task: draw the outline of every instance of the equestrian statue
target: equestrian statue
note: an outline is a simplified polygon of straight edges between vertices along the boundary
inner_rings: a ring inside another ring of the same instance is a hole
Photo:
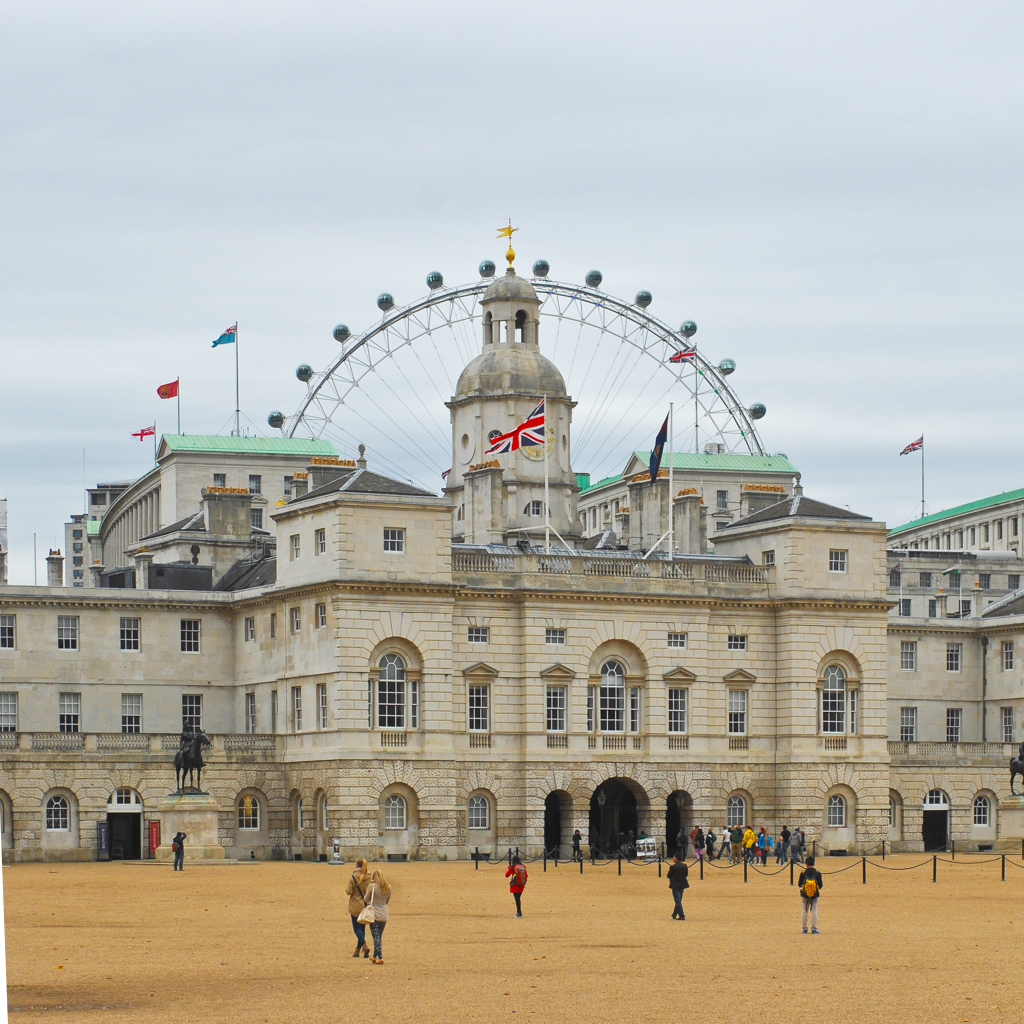
[[[204,763],[202,756],[202,748],[211,746],[212,741],[202,729],[187,725],[182,731],[179,741],[179,748],[174,758],[174,766],[176,775],[177,793],[183,793],[187,775],[191,789],[198,790],[201,785],[201,773]],[[193,772],[195,777],[194,785],[192,784]]]
[[[1014,781],[1016,776],[1019,775],[1024,779],[1024,743],[1020,743],[1017,757],[1012,757],[1009,764],[1011,775],[1010,785],[1012,795],[1017,795],[1014,790]]]

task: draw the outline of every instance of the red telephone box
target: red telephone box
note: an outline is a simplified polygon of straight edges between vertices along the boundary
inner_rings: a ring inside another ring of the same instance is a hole
[[[150,857],[155,856],[156,852],[160,845],[160,822],[157,820],[152,820],[148,822],[149,832],[149,847]]]

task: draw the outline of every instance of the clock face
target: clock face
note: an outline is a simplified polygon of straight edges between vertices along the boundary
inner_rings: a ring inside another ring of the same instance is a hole
[[[539,462],[544,460],[546,451],[549,458],[553,457],[555,451],[553,434],[549,429],[546,433],[546,444],[543,446],[535,445],[519,447],[522,454],[528,459]]]

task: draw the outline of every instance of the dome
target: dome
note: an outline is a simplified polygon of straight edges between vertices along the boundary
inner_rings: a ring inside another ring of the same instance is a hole
[[[509,269],[504,276],[495,279],[488,287],[481,302],[523,299],[539,304],[540,301],[533,287],[528,280],[518,277],[513,270]]]
[[[558,368],[536,350],[521,345],[489,347],[466,366],[459,378],[456,391],[456,399],[482,392],[491,394],[520,393],[535,396],[548,395],[556,397],[566,396],[564,380]]]

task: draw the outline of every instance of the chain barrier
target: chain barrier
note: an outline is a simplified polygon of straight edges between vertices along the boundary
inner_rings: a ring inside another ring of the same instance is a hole
[[[1001,856],[996,856],[980,861],[966,861],[964,860],[958,861],[949,858],[937,857],[938,862],[943,863],[952,864],[960,866],[979,866],[985,864],[997,862],[1001,860]]]
[[[872,866],[885,870],[897,872],[913,870],[932,863],[930,860],[914,865],[902,867],[893,867],[876,861],[868,860],[865,862]]]
[[[821,871],[819,870],[822,875],[832,875],[842,873],[856,867],[861,866],[861,858],[852,859],[852,862],[843,868],[830,871]]]
[[[784,863],[778,870],[773,871],[763,870],[754,865],[752,865],[755,872],[766,877],[771,877],[781,873],[787,869],[789,865]]]

